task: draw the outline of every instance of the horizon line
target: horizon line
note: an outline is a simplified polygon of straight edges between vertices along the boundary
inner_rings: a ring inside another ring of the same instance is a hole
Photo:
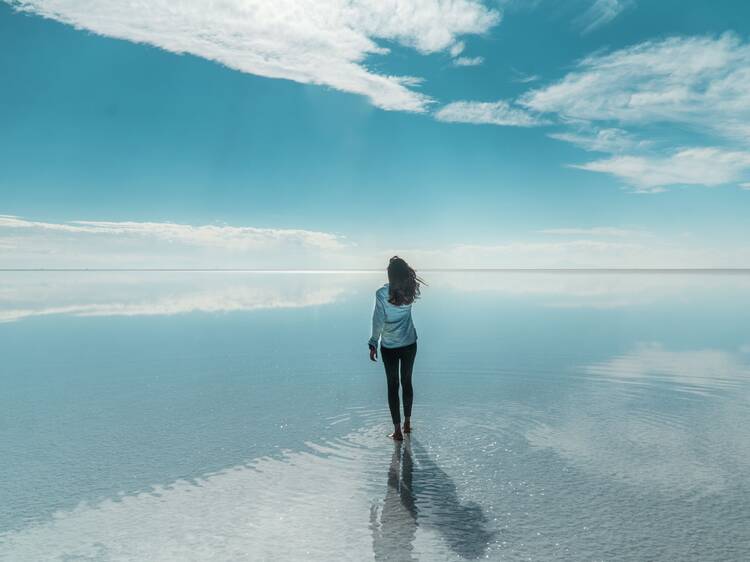
[[[92,268],[40,268],[0,268],[0,273],[5,272],[173,272],[237,272],[260,273],[366,273],[383,272],[386,268],[339,268],[317,269],[285,268]],[[750,267],[567,267],[482,267],[478,268],[426,268],[417,270],[421,272],[589,272],[714,272],[743,272],[750,273]]]

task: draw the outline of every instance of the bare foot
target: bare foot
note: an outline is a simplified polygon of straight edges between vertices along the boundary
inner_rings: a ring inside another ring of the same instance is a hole
[[[404,438],[402,433],[400,429],[398,429],[388,436],[396,441],[403,441]]]
[[[410,422],[409,423],[408,421],[404,423],[403,428],[403,433],[411,433],[411,429]]]

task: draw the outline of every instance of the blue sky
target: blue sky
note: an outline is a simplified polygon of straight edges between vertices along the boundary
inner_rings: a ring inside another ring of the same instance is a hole
[[[37,0],[0,5],[0,267],[379,267],[391,253],[401,253],[420,267],[750,266],[750,32],[750,4],[739,1],[694,2],[627,0],[409,2],[405,0],[226,2],[210,5],[155,0],[136,9],[117,1]]]

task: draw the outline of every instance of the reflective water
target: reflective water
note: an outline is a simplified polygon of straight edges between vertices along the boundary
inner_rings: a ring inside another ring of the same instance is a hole
[[[366,344],[374,290],[384,281],[379,273],[250,273],[4,272],[0,278],[0,560],[697,560],[750,560],[750,275],[665,273],[425,273],[430,284],[414,311],[420,346],[415,368],[414,434],[401,447],[390,442],[383,365],[368,362]]]

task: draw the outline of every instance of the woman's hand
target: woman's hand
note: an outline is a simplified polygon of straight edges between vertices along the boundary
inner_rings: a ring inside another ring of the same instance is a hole
[[[370,360],[373,361],[377,361],[377,350],[375,346],[370,345],[369,347],[370,355]]]

